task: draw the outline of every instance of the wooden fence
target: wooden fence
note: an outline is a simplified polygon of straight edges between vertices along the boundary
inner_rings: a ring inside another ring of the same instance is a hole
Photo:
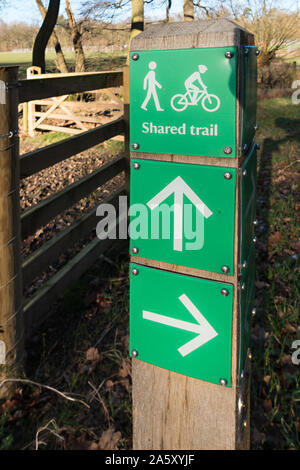
[[[40,99],[23,103],[23,131],[33,137],[36,130],[47,130],[71,134],[77,134],[90,128],[87,126],[103,124],[103,117],[87,115],[83,114],[83,103],[81,103],[80,112],[76,112],[79,103],[69,100],[70,95],[66,94],[58,97],[53,97],[45,99]],[[105,121],[108,122],[123,115],[123,102],[119,96],[123,91],[119,88],[114,87],[96,90],[93,93],[97,99],[96,103],[97,111],[106,112],[113,109],[116,117],[105,117]],[[40,68],[35,66],[27,68],[27,79],[31,80],[73,76],[74,77],[79,74],[42,74]],[[100,102],[99,95],[101,95],[105,101]],[[84,103],[84,108],[88,107],[88,103]],[[84,75],[89,75],[89,72]]]
[[[125,171],[127,167],[125,153],[48,198],[29,208],[20,217],[19,200],[19,185],[21,180],[40,171],[107,140],[124,133],[127,128],[127,123],[124,116],[106,124],[73,136],[57,143],[41,148],[20,156],[18,152],[17,112],[19,104],[74,93],[80,93],[102,88],[118,87],[123,85],[123,71],[82,74],[72,74],[68,76],[17,81],[17,67],[0,67],[0,82],[5,83],[6,94],[5,103],[0,102],[0,116],[0,171],[0,248],[2,256],[0,266],[0,334],[1,346],[6,348],[6,362],[20,362],[23,339],[30,335],[32,328],[38,326],[49,313],[49,306],[76,280],[92,265],[96,258],[109,248],[116,241],[111,239],[99,240],[96,236],[88,244],[54,275],[28,300],[23,305],[22,298],[22,279],[25,286],[29,284],[51,264],[56,260],[58,256],[79,239],[88,235],[96,226],[96,206],[56,235],[31,254],[21,264],[20,249],[21,241],[34,233],[56,216],[116,176]],[[119,187],[102,202],[117,205],[119,196],[126,193],[125,185]],[[18,354],[16,344],[21,348]]]

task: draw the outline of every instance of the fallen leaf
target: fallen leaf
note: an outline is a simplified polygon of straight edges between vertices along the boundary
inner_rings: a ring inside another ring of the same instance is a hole
[[[98,446],[99,450],[117,450],[118,448],[118,443],[121,437],[121,432],[115,432],[115,428],[114,427],[110,427],[105,431],[103,432],[100,438]]]
[[[94,362],[99,362],[100,358],[100,356],[99,352],[97,348],[92,347],[88,349],[86,353],[86,360],[89,361],[96,363]]]
[[[124,378],[131,375],[131,364],[129,360],[130,359],[123,359],[122,361],[122,365],[119,371],[119,373],[120,377]]]
[[[268,244],[269,246],[273,246],[278,244],[281,238],[281,233],[277,231],[270,235],[268,239]]]

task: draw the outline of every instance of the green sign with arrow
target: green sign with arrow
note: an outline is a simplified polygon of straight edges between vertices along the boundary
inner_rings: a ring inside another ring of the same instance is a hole
[[[142,160],[133,159],[131,163],[131,206],[130,210],[131,220],[130,224],[131,252],[137,256],[182,266],[233,275],[234,271],[234,242],[236,170],[232,168]]]
[[[231,352],[232,330],[233,286],[226,283],[222,283],[131,264],[130,329],[130,345],[131,355],[145,362],[185,375],[213,383],[231,385]]]

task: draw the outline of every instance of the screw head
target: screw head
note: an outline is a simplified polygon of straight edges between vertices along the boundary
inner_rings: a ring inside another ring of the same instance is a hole
[[[252,354],[249,350],[248,355],[249,360],[252,360]]]
[[[138,169],[140,168],[140,164],[136,162],[134,163],[133,164],[133,169],[137,170]]]
[[[226,297],[229,295],[229,291],[227,289],[223,288],[222,290],[221,288],[221,294]]]
[[[248,150],[248,146],[246,143],[243,147],[244,152],[246,152]]]
[[[257,238],[255,235],[253,238],[253,243],[256,243],[257,242]]]
[[[242,174],[243,176],[247,176],[247,170],[245,170],[247,169],[243,170]]]
[[[133,247],[132,249],[132,253],[135,254],[137,254],[139,251],[137,247]]]
[[[244,53],[245,53],[246,56],[250,55],[249,54],[249,50],[250,49],[246,48]]]
[[[139,55],[140,54],[134,53],[133,53],[131,57],[132,57],[132,59],[136,61],[137,59],[138,61]]]
[[[255,127],[254,125],[254,129],[256,132],[259,128],[259,125],[256,123]]]
[[[134,268],[132,269],[132,273],[134,276],[138,275],[138,269]]]
[[[260,50],[258,49],[256,49],[255,53],[257,57],[260,53]]]
[[[256,143],[256,149],[259,150],[260,149],[260,145]]]
[[[232,174],[229,172],[225,172],[224,174],[224,178],[228,180],[230,180],[232,178]]]
[[[224,148],[224,153],[227,154],[231,154],[232,152],[232,148],[228,146]]]
[[[241,290],[245,291],[244,290],[246,289],[246,285],[247,284],[243,283],[241,285]]]
[[[233,56],[234,55],[232,51],[226,51],[225,53],[225,57],[229,59],[231,59]]]
[[[245,269],[247,268],[248,264],[246,260],[245,260],[242,265],[242,268]]]
[[[252,313],[253,318],[256,314],[256,308],[253,308],[251,313]]]
[[[222,377],[219,381],[220,385],[222,386],[226,386],[227,384],[227,380],[223,378]]]
[[[224,265],[221,269],[223,273],[228,274],[230,269],[229,268],[228,266]]]
[[[132,355],[132,357],[136,358],[138,355],[138,351],[134,349],[133,349],[131,353]]]
[[[256,218],[253,222],[253,225],[256,226],[258,225],[258,221]]]
[[[137,150],[139,148],[139,144],[135,142],[132,144],[132,148],[135,150]]]
[[[243,421],[243,427],[246,428],[247,426],[247,421]]]

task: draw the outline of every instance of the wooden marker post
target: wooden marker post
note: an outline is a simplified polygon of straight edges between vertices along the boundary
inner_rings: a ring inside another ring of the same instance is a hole
[[[256,127],[256,64],[258,52],[252,35],[231,21],[223,19],[154,25],[132,40],[130,58],[130,94],[131,205],[138,204],[145,209],[131,218],[131,248],[130,346],[133,363],[133,428],[135,449],[247,449],[249,445],[250,320],[254,309],[254,237],[256,186],[256,145],[253,141]]]
[[[0,73],[0,196],[0,382],[15,373],[15,366],[21,364],[23,356],[23,326],[21,264],[20,249],[20,208],[19,183],[20,179],[19,162],[18,117],[18,67],[0,66]],[[7,388],[1,386],[0,397],[6,394]]]

